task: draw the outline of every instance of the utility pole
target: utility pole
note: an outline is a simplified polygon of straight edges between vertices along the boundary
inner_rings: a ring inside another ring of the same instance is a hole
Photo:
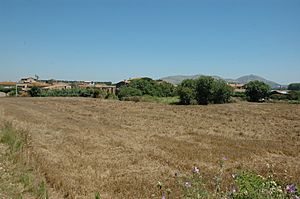
[[[18,96],[17,83],[16,81],[16,98]]]

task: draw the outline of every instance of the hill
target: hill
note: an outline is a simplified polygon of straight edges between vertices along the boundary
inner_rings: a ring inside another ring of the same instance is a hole
[[[238,83],[245,84],[251,81],[258,80],[264,82],[270,86],[272,88],[276,88],[280,86],[281,85],[275,82],[256,75],[250,74],[252,75],[247,75],[240,77],[236,79],[227,79],[217,76],[213,76],[214,78],[219,79],[223,79],[228,82],[234,82]],[[200,74],[197,74],[199,75],[184,75],[170,76],[161,78],[161,80],[167,81],[167,82],[178,85],[179,84],[185,79],[196,79],[204,75]]]

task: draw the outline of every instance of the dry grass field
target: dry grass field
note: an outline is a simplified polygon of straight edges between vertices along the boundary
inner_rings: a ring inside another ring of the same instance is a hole
[[[93,198],[95,192],[101,193],[102,198],[151,198],[151,195],[157,193],[156,181],[163,181],[175,188],[172,198],[177,198],[175,185],[172,185],[175,172],[188,173],[194,165],[199,166],[205,179],[211,182],[218,168],[217,162],[221,157],[227,157],[225,178],[229,178],[229,174],[238,169],[249,169],[263,175],[267,172],[267,163],[274,165],[274,170],[278,179],[300,183],[300,105],[285,104],[253,103],[242,102],[222,105],[196,106],[187,106],[167,105],[156,103],[140,103],[80,98],[2,98],[0,102],[0,121],[11,121],[16,128],[25,130],[30,138],[30,148],[32,152],[33,162],[45,176],[48,184],[69,198]]]

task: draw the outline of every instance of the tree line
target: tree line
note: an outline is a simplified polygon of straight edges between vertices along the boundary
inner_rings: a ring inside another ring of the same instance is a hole
[[[92,88],[81,88],[73,87],[70,89],[64,89],[46,90],[36,87],[32,87],[28,94],[33,97],[46,97],[50,96],[63,97],[84,97],[105,98],[125,100],[131,100],[138,101],[142,96],[163,97],[170,97],[179,96],[179,104],[188,105],[196,105],[219,104],[231,102],[232,97],[243,97],[249,101],[254,102],[264,101],[267,98],[275,99],[300,100],[300,83],[291,83],[288,88],[291,90],[287,95],[270,94],[270,88],[266,83],[259,81],[252,81],[245,85],[245,93],[238,93],[234,92],[233,88],[227,84],[224,80],[215,78],[208,76],[202,76],[197,79],[185,79],[180,85],[176,86],[170,83],[163,81],[157,81],[150,78],[144,78],[131,80],[128,84],[122,86],[117,90],[117,95],[111,94],[101,90]],[[0,92],[2,90],[7,92],[12,90],[0,88]]]

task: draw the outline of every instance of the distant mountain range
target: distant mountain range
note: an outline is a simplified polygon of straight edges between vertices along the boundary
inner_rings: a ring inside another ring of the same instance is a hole
[[[252,75],[248,75],[240,77],[236,79],[227,79],[217,76],[211,76],[217,79],[222,79],[228,82],[245,84],[251,81],[258,80],[264,82],[270,86],[272,88],[277,88],[284,85],[281,85],[273,81],[271,81],[259,76],[250,74]],[[178,85],[179,84],[185,79],[196,79],[204,75],[200,74],[197,74],[199,75],[183,75],[171,76],[160,78],[160,79],[170,83]]]

